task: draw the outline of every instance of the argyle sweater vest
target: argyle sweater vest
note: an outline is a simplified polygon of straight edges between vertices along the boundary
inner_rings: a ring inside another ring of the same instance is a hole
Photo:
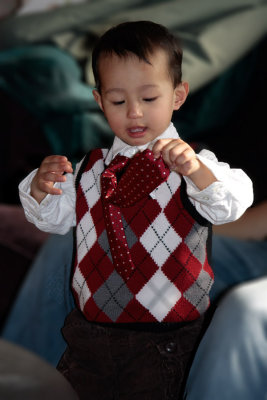
[[[101,193],[100,177],[105,168],[104,160],[109,150],[103,149],[96,149],[87,154],[77,175],[76,184],[77,193],[76,206],[76,247],[74,257],[74,269],[72,288],[77,305],[89,321],[117,323],[146,322],[177,322],[194,320],[206,311],[209,305],[209,292],[213,282],[213,273],[209,263],[211,247],[211,224],[197,212],[187,196],[184,180],[175,172],[171,172],[166,180],[153,191],[153,195],[148,195],[129,206],[121,207],[122,220],[129,251],[135,268],[126,281],[114,268],[104,220]]]

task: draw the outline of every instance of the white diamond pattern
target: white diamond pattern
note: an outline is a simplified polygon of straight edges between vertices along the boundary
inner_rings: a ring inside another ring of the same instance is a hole
[[[169,312],[175,305],[180,298],[181,297],[181,293],[173,283],[169,281],[169,280],[161,270],[158,270],[148,282],[141,290],[136,296],[136,298],[145,308],[149,310],[152,315],[159,321],[163,320]]]
[[[83,311],[85,305],[88,300],[91,296],[91,293],[86,283],[85,282],[84,277],[81,272],[79,268],[76,268],[72,283],[73,288],[76,292],[79,298],[79,304],[82,311]]]
[[[172,227],[163,212],[158,216],[148,228],[141,237],[140,241],[145,248],[150,254],[153,259],[160,268],[165,262],[170,255],[181,242],[182,240],[180,236],[175,231]]]
[[[177,190],[181,183],[181,179],[179,175],[175,172],[171,172],[169,176],[167,181],[158,186],[156,190],[153,192],[155,195],[157,201],[162,209],[164,209],[167,205],[171,199],[173,195]]]
[[[86,198],[88,205],[89,209],[93,207],[96,203],[98,200],[100,196],[100,176],[101,166],[103,165],[103,161],[102,160],[98,160],[94,165],[92,169],[88,171],[83,173],[81,179],[80,183],[84,192],[85,194],[86,192]]]
[[[79,250],[78,253],[78,263],[80,263],[83,258],[87,253],[89,249],[93,246],[97,238],[95,227],[90,213],[89,211],[85,213],[77,227],[77,241]]]

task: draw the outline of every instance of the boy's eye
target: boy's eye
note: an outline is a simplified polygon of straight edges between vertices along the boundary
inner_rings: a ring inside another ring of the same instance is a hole
[[[157,98],[158,97],[153,97],[151,98],[144,98],[144,101],[149,102],[155,101]]]
[[[115,101],[114,100],[113,105],[120,105],[124,103],[124,100],[120,101]]]

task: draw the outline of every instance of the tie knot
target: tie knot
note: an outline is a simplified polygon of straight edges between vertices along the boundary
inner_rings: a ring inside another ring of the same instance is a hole
[[[105,201],[112,202],[120,207],[128,207],[139,201],[150,193],[169,177],[169,169],[163,162],[162,157],[158,159],[154,158],[153,153],[149,150],[145,150],[144,152],[136,154],[132,159],[122,156],[116,156],[109,166],[104,172],[101,177],[101,187],[102,197]]]
[[[117,155],[102,174],[101,179],[102,194],[103,198],[108,199],[114,192],[117,186],[117,178],[116,173],[117,173],[121,172],[128,163],[129,159],[125,156]]]
[[[129,160],[129,158],[118,154],[111,162],[104,172],[103,175],[104,177],[106,172],[107,174],[108,177],[111,171],[112,174],[120,171],[125,167]]]

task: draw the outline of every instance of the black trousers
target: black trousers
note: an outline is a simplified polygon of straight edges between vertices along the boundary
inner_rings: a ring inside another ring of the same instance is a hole
[[[110,324],[99,324],[88,322],[79,310],[75,309],[67,317],[62,332],[68,346],[58,365],[58,370],[66,377],[82,400],[161,400],[182,399],[183,388],[191,362],[202,332],[205,319],[203,316],[196,320],[185,324],[172,324],[172,329],[158,329],[146,331],[114,327]]]

